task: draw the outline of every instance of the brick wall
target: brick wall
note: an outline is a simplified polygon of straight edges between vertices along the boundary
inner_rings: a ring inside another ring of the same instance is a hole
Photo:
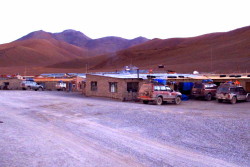
[[[130,96],[136,96],[135,93],[136,92],[130,93],[127,91],[127,82],[139,82],[139,88],[143,80],[139,79],[126,79],[116,78],[104,76],[100,76],[87,74],[86,79],[85,95],[88,96],[89,96],[107,97],[122,100],[132,100]],[[110,87],[109,83],[111,82],[117,82],[117,92],[110,92]],[[91,83],[92,81],[97,82],[97,90],[95,91],[91,91]]]
[[[84,82],[85,80],[86,79],[78,76],[76,78],[76,85],[73,91],[83,92],[84,87],[85,83]]]

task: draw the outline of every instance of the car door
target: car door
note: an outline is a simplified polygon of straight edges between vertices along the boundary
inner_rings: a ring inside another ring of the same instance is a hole
[[[162,85],[160,86],[159,87],[160,92],[159,90],[158,95],[162,95],[164,101],[168,100],[169,98],[169,94],[170,94],[167,90],[166,88],[168,87]]]
[[[177,94],[173,93],[173,91],[170,87],[166,87],[167,93],[168,93],[167,96],[168,94],[168,99],[174,99],[176,95]]]
[[[238,87],[239,93],[239,100],[246,100],[246,97],[247,93],[241,86],[239,89]]]

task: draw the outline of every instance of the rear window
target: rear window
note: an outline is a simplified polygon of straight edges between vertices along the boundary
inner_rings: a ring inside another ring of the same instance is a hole
[[[140,91],[141,92],[147,91],[151,91],[152,87],[153,86],[149,84],[145,84],[141,86]]]
[[[203,87],[204,86],[200,83],[195,83],[194,86],[194,88],[202,89]]]
[[[228,93],[229,91],[229,87],[219,87],[217,90],[218,93]]]

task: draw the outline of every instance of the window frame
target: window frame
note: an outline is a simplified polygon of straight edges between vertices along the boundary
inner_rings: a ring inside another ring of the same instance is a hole
[[[127,82],[127,92],[138,92],[139,90],[139,82]],[[129,87],[130,86],[132,87]]]
[[[118,91],[118,82],[109,82],[109,92],[112,93],[117,93]]]
[[[93,91],[97,91],[98,87],[97,81],[91,81],[90,84],[90,90]]]

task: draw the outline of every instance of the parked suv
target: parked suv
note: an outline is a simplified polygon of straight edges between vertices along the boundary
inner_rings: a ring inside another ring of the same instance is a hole
[[[169,87],[165,85],[161,85],[153,83],[146,83],[148,84],[144,84],[140,87],[139,94],[138,98],[143,101],[144,104],[146,104],[149,102],[154,102],[158,105],[160,105],[164,102],[172,102],[176,104],[180,104],[181,102],[181,98],[182,94],[173,90]]]
[[[44,90],[44,87],[41,85],[40,85],[33,81],[22,81],[21,86],[22,89],[25,90],[36,90],[34,91],[40,90]]]
[[[226,83],[221,85],[220,85],[217,90],[216,95],[217,101],[221,103],[221,102],[225,101],[229,101],[231,104],[235,104],[238,101],[250,101],[250,94],[245,91],[243,87],[232,84]]]
[[[203,98],[208,101],[210,101],[215,97],[217,88],[218,86],[216,84],[209,82],[195,82],[192,89],[191,95],[195,98]]]
[[[58,91],[62,91],[61,90],[65,91],[66,89],[66,83],[62,82],[58,82],[58,84],[57,82],[55,86]]]

